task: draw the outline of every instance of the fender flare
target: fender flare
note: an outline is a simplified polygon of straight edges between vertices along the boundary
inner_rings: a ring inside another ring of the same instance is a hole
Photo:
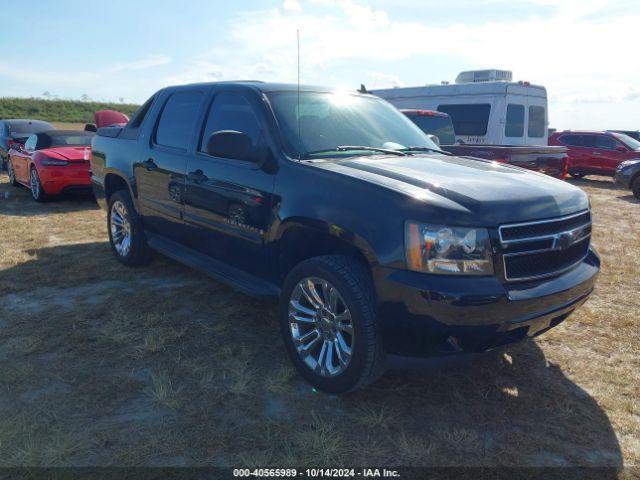
[[[379,261],[375,251],[367,240],[359,234],[339,225],[321,220],[301,216],[299,217],[291,217],[282,221],[274,228],[274,232],[269,241],[276,243],[283,238],[288,231],[295,228],[300,228],[317,232],[331,236],[356,248],[366,259],[370,266],[378,265]]]

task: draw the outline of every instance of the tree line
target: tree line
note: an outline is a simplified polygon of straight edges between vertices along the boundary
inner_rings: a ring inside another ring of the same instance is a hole
[[[55,122],[80,123],[90,123],[94,121],[93,116],[95,111],[107,109],[120,111],[130,116],[138,109],[140,105],[122,103],[73,100],[43,99],[36,98],[0,98],[0,119],[7,118],[25,118]]]

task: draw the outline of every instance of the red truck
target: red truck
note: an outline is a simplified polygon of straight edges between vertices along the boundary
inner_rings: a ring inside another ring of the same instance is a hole
[[[580,178],[586,175],[600,175],[613,177],[619,164],[627,160],[640,159],[640,142],[627,135],[609,131],[564,131],[553,133],[549,139],[549,145],[564,147],[568,149],[569,167],[569,172],[573,177]]]
[[[568,171],[567,148],[563,146],[511,146],[476,144],[455,144],[455,137],[454,128],[451,118],[447,113],[431,110],[409,109],[400,110],[422,130],[436,139],[442,149],[458,156],[475,157],[514,165],[543,173],[559,179],[564,179]]]

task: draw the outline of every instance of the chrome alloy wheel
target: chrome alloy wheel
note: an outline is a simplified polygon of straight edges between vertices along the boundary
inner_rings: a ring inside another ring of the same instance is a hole
[[[130,251],[132,238],[131,225],[125,205],[120,201],[115,201],[111,207],[110,224],[111,237],[115,249],[120,256],[126,257]]]
[[[317,277],[308,277],[298,283],[291,294],[288,311],[290,331],[294,345],[302,361],[317,374],[326,377],[332,377],[340,374],[347,368],[353,355],[354,337],[354,330],[351,314],[342,296],[334,286],[325,280]]]
[[[37,172],[35,168],[32,168],[30,174],[30,187],[33,198],[37,199],[40,195],[40,188],[41,188]]]

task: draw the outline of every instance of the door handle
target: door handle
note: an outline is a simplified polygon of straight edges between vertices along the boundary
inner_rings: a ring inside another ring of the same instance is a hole
[[[157,170],[158,167],[154,160],[151,158],[150,158],[143,162],[142,161],[142,165],[146,168],[147,171],[152,171]]]
[[[598,152],[592,152],[592,155],[597,156],[601,156],[602,154]]]
[[[191,172],[188,173],[188,180],[197,184],[202,183],[208,181],[208,177],[204,174],[202,170],[198,169],[197,171]]]

